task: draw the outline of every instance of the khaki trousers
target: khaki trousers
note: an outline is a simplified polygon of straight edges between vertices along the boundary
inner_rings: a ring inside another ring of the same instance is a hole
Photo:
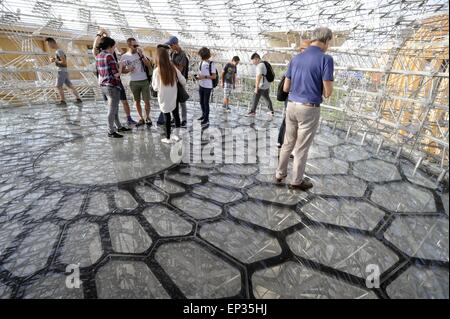
[[[276,178],[285,178],[287,175],[287,170],[290,156],[292,152],[294,156],[292,185],[300,185],[303,180],[309,150],[314,138],[319,124],[320,114],[320,107],[314,107],[305,105],[298,103],[289,102],[286,111],[286,131],[283,145],[280,153],[279,164],[276,174]]]

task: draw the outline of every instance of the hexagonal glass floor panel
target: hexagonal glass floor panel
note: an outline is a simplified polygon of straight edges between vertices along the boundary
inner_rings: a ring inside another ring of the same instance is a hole
[[[110,218],[108,225],[113,248],[115,252],[130,253],[142,253],[148,249],[152,243],[152,241],[150,237],[135,217],[127,216],[114,216]]]
[[[375,185],[374,189],[371,196],[372,201],[381,206],[391,211],[401,213],[417,213],[436,212],[436,207],[435,200],[433,195],[430,191],[422,189],[416,186],[403,182],[396,182],[383,185]]]
[[[186,242],[182,243],[172,243],[161,246],[156,253],[156,259],[187,298],[193,299],[206,298],[220,298],[231,297],[239,294],[241,287],[241,276],[238,270],[220,258],[212,254],[197,244],[192,242]]]
[[[381,273],[387,270],[397,262],[398,258],[396,254],[376,239],[374,238],[352,233],[334,230],[328,230],[324,228],[315,228],[307,227],[287,237],[287,242],[294,254],[333,268],[362,278],[366,278],[367,274],[366,270],[369,265],[376,265]]]
[[[383,236],[406,254],[413,257],[449,262],[449,241],[447,240],[449,235],[449,222],[447,218],[425,217],[398,216],[393,222]]]
[[[282,204],[289,205],[294,205],[305,199],[308,193],[297,190],[291,190],[286,187],[276,186],[256,186],[251,188],[247,192],[250,197],[261,200]]]
[[[185,235],[191,232],[193,225],[178,215],[173,211],[166,207],[160,206],[155,207],[148,208],[142,213],[147,220],[157,232],[161,236],[180,236]]]
[[[244,263],[251,263],[279,255],[281,252],[281,248],[276,239],[261,232],[258,232],[230,221],[229,221],[203,225],[200,231],[200,235],[207,241],[218,247]]]
[[[434,267],[416,266],[411,266],[403,273],[391,283],[389,285],[386,290],[389,296],[394,299],[449,299],[449,274],[448,269]]]
[[[342,199],[341,200],[333,199],[326,199],[316,198],[302,207],[302,211],[310,218],[315,221],[320,222],[343,226],[356,228],[364,230],[372,230],[381,220],[385,215],[383,211],[366,202]]]
[[[401,180],[400,174],[396,166],[390,163],[375,159],[371,159],[373,160],[362,161],[354,163],[353,168],[353,174],[358,177],[370,182],[384,182],[397,180]]]
[[[216,217],[222,213],[221,207],[215,204],[208,201],[202,200],[198,198],[187,195],[182,197],[176,198],[171,203],[178,208],[194,218],[199,219],[204,219]]]
[[[376,295],[372,292],[365,290],[361,288],[336,279],[314,270],[293,262],[287,263],[257,272],[252,277],[254,296],[258,299],[376,299]]]
[[[121,261],[113,260],[100,268],[96,276],[96,282],[98,297],[102,299],[167,299],[169,296],[158,280],[145,263],[132,261]]]
[[[259,202],[247,201],[233,206],[230,209],[230,214],[239,219],[276,231],[280,231],[300,223],[302,218],[291,208],[276,206],[272,204],[263,203]]]

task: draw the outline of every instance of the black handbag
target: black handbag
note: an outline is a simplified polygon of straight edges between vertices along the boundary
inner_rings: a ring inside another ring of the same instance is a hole
[[[280,101],[285,101],[288,99],[289,93],[284,92],[284,85],[286,77],[284,76],[283,76],[278,86],[277,93],[277,100]]]
[[[185,103],[190,97],[189,95],[182,84],[178,81],[178,76],[177,79],[177,102],[180,103]]]

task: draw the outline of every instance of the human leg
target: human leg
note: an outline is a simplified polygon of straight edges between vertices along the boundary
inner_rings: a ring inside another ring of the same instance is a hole
[[[287,170],[290,156],[295,146],[297,139],[298,127],[298,123],[294,115],[295,113],[295,104],[289,103],[287,108],[286,115],[286,131],[284,141],[282,148],[280,152],[279,163],[278,168],[276,172],[276,179],[284,179],[287,175]]]
[[[259,103],[261,96],[262,93],[261,90],[257,90],[259,91],[253,95],[252,104],[251,110],[250,110],[249,114],[254,114]]]
[[[270,96],[270,90],[268,89],[266,90],[261,90],[261,96],[267,101],[269,110],[273,113],[274,111],[272,102]]]
[[[320,114],[320,108],[301,105],[297,105],[296,116],[299,122],[297,136],[297,140],[294,149],[293,176],[292,185],[298,185],[302,184],[310,147],[313,141],[319,124]]]

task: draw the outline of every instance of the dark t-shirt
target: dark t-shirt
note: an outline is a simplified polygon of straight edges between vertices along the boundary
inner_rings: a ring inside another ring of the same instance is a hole
[[[233,84],[234,79],[234,75],[237,73],[237,69],[236,66],[231,63],[227,63],[229,64],[226,64],[223,70],[224,74],[224,82],[226,83]]]
[[[185,52],[182,50],[179,52],[172,51],[170,57],[174,65],[178,67],[178,68],[183,70],[181,72],[186,79],[188,78],[189,68],[189,61],[187,57]],[[179,67],[182,66],[182,68]]]

